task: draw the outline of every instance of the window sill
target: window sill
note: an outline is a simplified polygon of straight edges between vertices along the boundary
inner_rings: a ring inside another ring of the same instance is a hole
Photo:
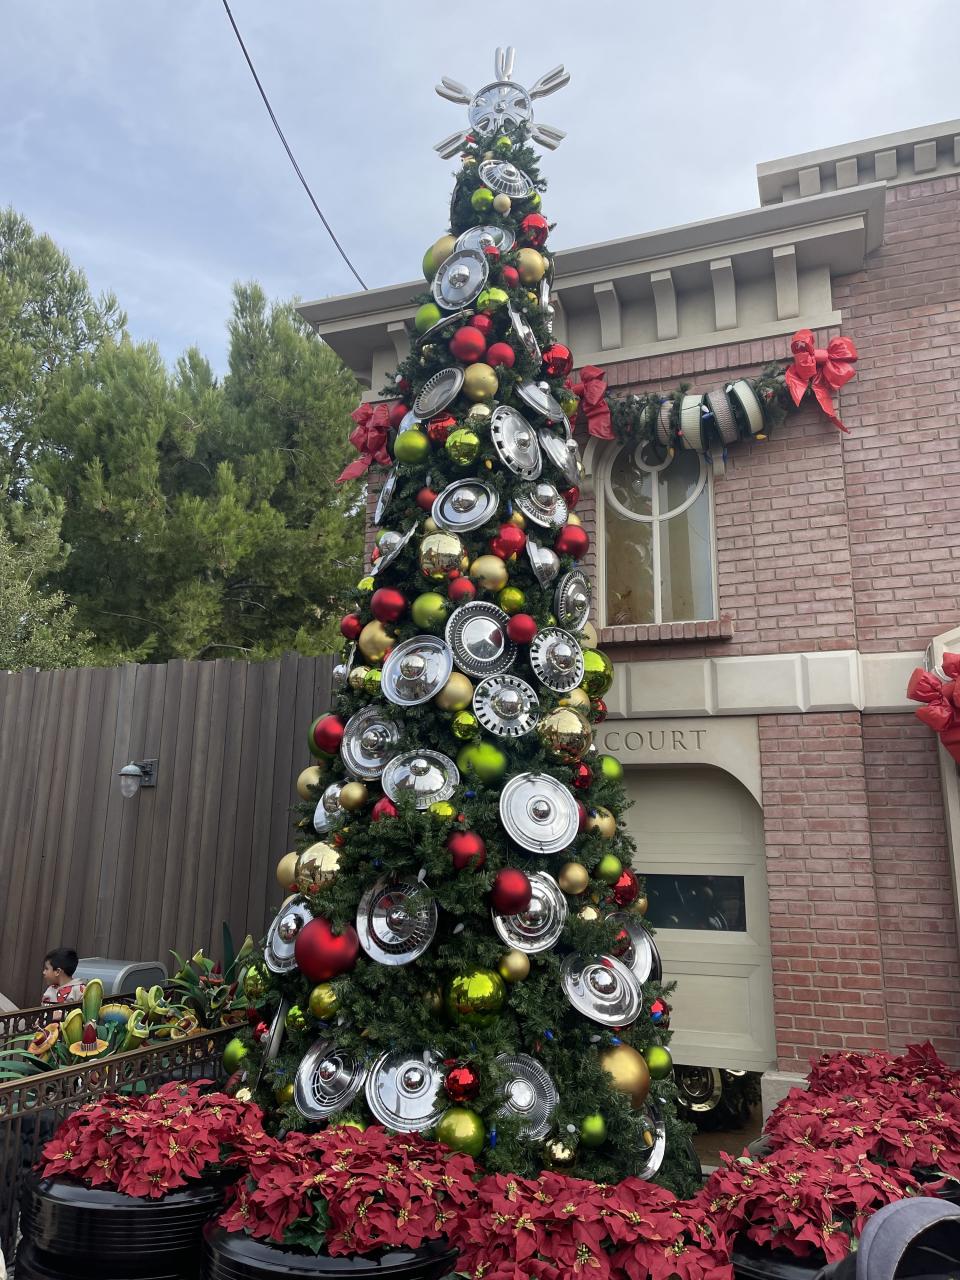
[[[726,616],[717,620],[640,625],[628,625],[604,627],[599,630],[599,643],[604,644],[637,643],[664,644],[682,642],[694,642],[708,640],[730,641],[734,635],[734,624],[732,618]]]

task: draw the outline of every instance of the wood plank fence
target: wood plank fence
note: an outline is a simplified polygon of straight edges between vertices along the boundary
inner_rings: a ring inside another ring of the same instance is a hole
[[[262,664],[228,660],[0,674],[0,991],[20,1004],[36,1004],[43,955],[53,945],[74,945],[80,954],[131,960],[156,959],[169,963],[169,948],[190,954],[198,944],[219,954],[220,922],[228,920],[238,940],[248,930],[258,937],[279,901],[274,866],[291,845],[296,776],[309,762],[305,735],[311,719],[329,707],[332,659],[289,655]],[[126,762],[157,759],[157,784],[124,801],[116,775]]]

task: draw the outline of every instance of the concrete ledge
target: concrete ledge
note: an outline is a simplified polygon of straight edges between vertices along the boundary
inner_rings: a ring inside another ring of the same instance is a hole
[[[792,1073],[773,1071],[768,1071],[761,1076],[761,1104],[764,1124],[773,1110],[792,1089],[805,1087],[805,1077]]]

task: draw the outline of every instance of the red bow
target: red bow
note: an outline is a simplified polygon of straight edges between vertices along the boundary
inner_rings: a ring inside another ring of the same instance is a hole
[[[589,433],[601,439],[610,440],[615,439],[611,424],[611,416],[606,397],[607,388],[605,371],[595,366],[584,366],[580,372],[581,382],[574,383],[568,379],[565,384],[580,400],[580,407],[586,419]]]
[[[385,401],[374,405],[365,401],[350,414],[357,425],[349,437],[350,443],[359,451],[360,457],[347,465],[337,479],[337,484],[360,477],[375,463],[382,466],[389,466],[391,461],[386,445],[390,406]]]
[[[791,343],[794,363],[785,370],[785,379],[795,405],[799,404],[809,385],[826,417],[840,430],[849,433],[835,412],[832,394],[855,376],[854,364],[859,356],[853,340],[839,336],[831,339],[826,350],[816,348],[814,335],[809,329],[796,331]]]
[[[926,704],[916,710],[917,717],[940,736],[941,741],[953,758],[960,761],[960,690],[957,679],[960,674],[960,654],[945,653],[942,660],[942,667],[949,680],[943,682],[938,675],[918,668],[914,670],[907,685],[907,698]]]

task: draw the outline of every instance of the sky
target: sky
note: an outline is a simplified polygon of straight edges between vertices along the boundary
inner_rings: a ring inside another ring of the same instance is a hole
[[[454,162],[439,159],[432,145],[466,124],[466,108],[446,102],[432,91],[442,74],[475,89],[492,79],[495,46],[516,45],[515,78],[528,85],[561,62],[572,75],[568,87],[536,104],[536,117],[566,131],[566,140],[542,163],[555,250],[755,208],[757,162],[960,117],[960,33],[955,0],[860,0],[802,5],[771,0],[680,0],[656,6],[644,0],[453,3],[442,0],[230,0],[232,11],[289,142],[327,217],[369,287],[416,279],[424,250],[444,231]],[[62,246],[96,289],[116,292],[135,339],[156,341],[169,363],[193,343],[224,373],[232,282],[257,278],[271,297],[315,299],[356,289],[290,166],[218,0],[0,0],[3,48],[0,82],[0,196]]]

